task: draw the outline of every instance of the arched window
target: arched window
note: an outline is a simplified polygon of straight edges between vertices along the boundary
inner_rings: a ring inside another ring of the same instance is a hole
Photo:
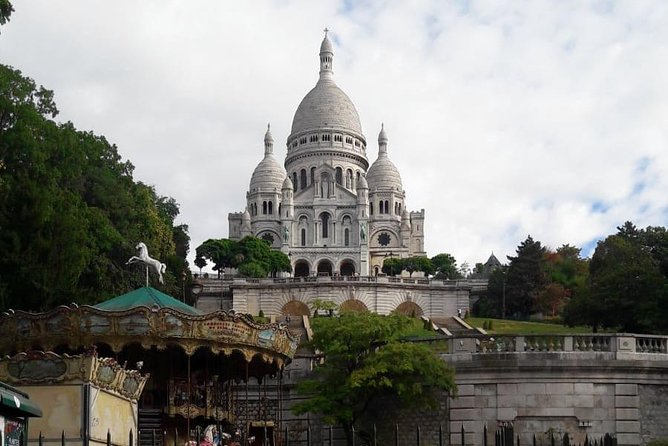
[[[270,201],[268,203],[268,213],[269,215],[273,215],[273,203],[274,202]]]
[[[349,246],[350,244],[350,232],[348,228],[347,227],[344,231],[344,244],[345,246]]]
[[[280,202],[278,206],[278,211],[277,213],[280,217],[282,210],[282,205]],[[286,216],[287,218],[287,215]]]
[[[310,170],[310,178],[311,184],[315,183],[315,172],[316,168],[314,167],[313,166]]]
[[[292,179],[294,191],[298,189],[297,177],[297,173],[295,172],[293,172],[293,177]]]
[[[384,212],[384,203],[381,199],[379,202],[379,214],[383,214]]]
[[[373,215],[374,213],[374,209],[373,202],[370,202],[370,215]]]
[[[325,213],[323,213],[322,215],[321,213],[322,231],[322,238],[328,238],[328,234],[329,218],[330,220],[329,214]]]
[[[267,213],[267,202],[265,201],[263,201],[263,215],[266,215]]]
[[[301,182],[300,185],[300,189],[305,189],[307,186],[307,174],[305,169],[302,169],[300,173],[300,178]]]
[[[302,227],[300,236],[301,246],[306,246],[306,229]]]
[[[387,200],[385,200],[385,213],[388,214],[389,214],[389,201]]]
[[[336,182],[338,185],[342,185],[342,169],[339,167],[337,167],[335,173],[335,178]]]

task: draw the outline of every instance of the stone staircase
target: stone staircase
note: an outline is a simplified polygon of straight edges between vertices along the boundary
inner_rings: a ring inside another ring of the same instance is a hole
[[[162,417],[162,411],[159,409],[139,409],[139,418],[138,422],[139,436],[139,446],[160,446],[164,444]]]
[[[432,324],[439,328],[444,329],[448,332],[453,336],[477,334],[482,332],[478,329],[474,328],[469,325],[462,319],[458,317],[454,316],[452,317],[432,317],[430,320]]]

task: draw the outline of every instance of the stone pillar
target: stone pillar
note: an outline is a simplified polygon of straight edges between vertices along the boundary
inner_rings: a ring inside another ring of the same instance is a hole
[[[619,446],[628,445],[640,445],[640,417],[638,388],[638,384],[615,384],[615,402],[617,443]]]

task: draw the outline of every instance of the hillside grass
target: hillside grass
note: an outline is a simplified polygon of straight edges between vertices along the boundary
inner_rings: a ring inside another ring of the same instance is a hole
[[[548,323],[528,321],[507,320],[499,319],[470,317],[465,319],[469,325],[479,328],[483,328],[483,325],[486,321],[491,322],[493,328],[485,330],[489,333],[498,334],[561,334],[584,333],[592,333],[592,328],[588,326],[583,326],[569,327],[564,325]]]

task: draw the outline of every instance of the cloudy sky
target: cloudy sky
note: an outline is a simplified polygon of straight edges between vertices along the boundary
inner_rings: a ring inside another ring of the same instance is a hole
[[[278,159],[283,159],[294,111],[318,77],[318,49],[326,26],[335,46],[334,77],[358,108],[371,162],[377,157],[377,136],[383,121],[389,136],[389,155],[401,172],[409,210],[426,209],[426,248],[430,256],[445,251],[472,265],[486,259],[492,251],[503,261],[528,234],[552,248],[568,243],[582,247],[589,256],[598,241],[628,219],[640,226],[668,224],[668,2],[662,1],[380,1],[184,1],[14,0],[15,12],[0,36],[0,59],[55,92],[61,120],[106,136],[136,167],[135,178],[156,186],[159,194],[173,196],[181,205],[180,222],[189,224],[193,249],[205,239],[227,237],[227,213],[243,210],[251,173],[263,154],[263,134],[270,121]]]

